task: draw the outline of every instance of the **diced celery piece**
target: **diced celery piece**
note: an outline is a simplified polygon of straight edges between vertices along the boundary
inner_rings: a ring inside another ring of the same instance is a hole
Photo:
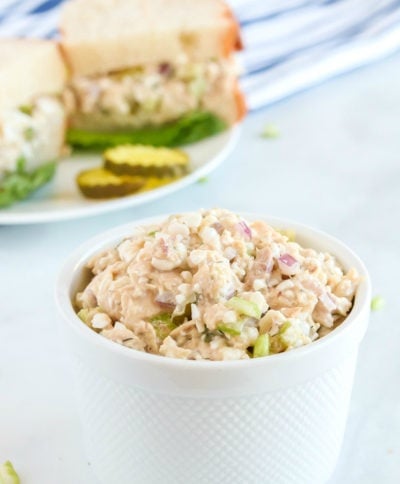
[[[200,77],[196,77],[190,84],[189,87],[191,93],[196,99],[200,99],[203,95],[206,89],[206,83],[204,79]]]
[[[289,338],[288,337],[287,332],[292,326],[291,322],[286,320],[279,329],[278,333],[270,338],[270,353],[280,353],[286,351],[286,350],[290,344]]]
[[[258,337],[255,342],[253,352],[253,356],[254,358],[263,357],[269,355],[270,347],[270,342],[269,335],[267,334],[263,334],[259,336]]]
[[[261,135],[263,138],[274,139],[278,138],[280,136],[280,132],[277,126],[271,123],[268,123],[264,128],[261,134]]]
[[[19,477],[10,461],[6,461],[3,465],[0,466],[0,484],[20,484],[20,480]]]
[[[286,321],[280,328],[277,336],[279,339],[280,344],[282,351],[286,350],[291,344],[291,342],[293,339],[293,331],[288,331],[292,328],[292,324],[289,322],[291,321]]]
[[[152,317],[150,321],[154,328],[156,332],[157,337],[162,340],[166,338],[172,330],[178,326],[172,321],[172,315],[168,313],[161,313]]]
[[[279,329],[279,334],[281,335],[285,333],[291,326],[291,323],[288,321],[286,321],[286,322],[282,324],[282,325]]]
[[[372,298],[371,303],[371,310],[373,311],[377,311],[383,309],[385,305],[385,301],[383,297],[381,296],[376,296]]]
[[[239,314],[251,317],[258,319],[262,316],[262,312],[258,305],[251,301],[235,296],[228,300],[226,305],[230,308],[234,310]]]
[[[278,334],[273,336],[270,339],[270,353],[273,354],[280,353],[286,350],[287,349],[287,345],[283,340],[282,335]]]
[[[222,333],[228,334],[234,336],[240,335],[241,334],[242,326],[240,323],[222,323],[217,326],[218,330],[224,332]]]
[[[156,322],[160,322],[170,324],[172,323],[172,317],[170,313],[161,313],[152,317],[150,320],[151,323]]]
[[[89,309],[85,308],[82,308],[77,314],[80,319],[86,324],[88,323],[89,313]]]
[[[289,242],[295,242],[296,238],[296,233],[294,230],[290,229],[276,229],[277,231],[288,238]]]
[[[160,103],[159,99],[155,98],[147,98],[141,105],[142,109],[147,112],[152,112],[156,111]]]

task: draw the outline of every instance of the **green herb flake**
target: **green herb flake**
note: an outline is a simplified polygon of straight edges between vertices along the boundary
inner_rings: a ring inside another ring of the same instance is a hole
[[[271,123],[268,123],[264,128],[261,134],[262,137],[266,139],[275,139],[279,138],[280,134],[278,127]]]
[[[19,107],[19,110],[20,112],[29,116],[32,116],[33,112],[33,106],[31,105],[23,105]]]
[[[223,337],[225,336],[223,332],[217,329],[212,331],[207,328],[203,331],[202,336],[203,338],[206,343],[210,343],[215,337]]]
[[[370,306],[372,311],[377,311],[382,310],[385,306],[386,303],[383,297],[378,295],[378,296],[373,297],[371,301],[371,305]]]
[[[196,181],[200,184],[204,184],[208,182],[209,180],[209,178],[207,177],[202,177],[200,178]]]
[[[20,480],[19,477],[10,461],[6,461],[3,465],[0,466],[0,484],[20,484]]]
[[[31,127],[24,129],[24,137],[26,141],[31,141],[35,136],[35,130]]]

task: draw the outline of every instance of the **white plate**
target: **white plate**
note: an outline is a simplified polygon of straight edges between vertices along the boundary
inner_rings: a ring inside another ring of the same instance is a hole
[[[123,208],[140,205],[172,193],[194,182],[210,173],[227,157],[234,147],[238,139],[240,126],[235,126],[226,132],[183,148],[190,156],[192,169],[190,174],[168,185],[135,195],[108,200],[95,201],[84,198],[78,190],[75,181],[76,174],[84,169],[99,166],[101,162],[99,155],[76,155],[60,162],[55,178],[48,186],[44,187],[27,200],[16,204],[6,209],[0,209],[0,224],[23,224],[56,221],[95,215]]]

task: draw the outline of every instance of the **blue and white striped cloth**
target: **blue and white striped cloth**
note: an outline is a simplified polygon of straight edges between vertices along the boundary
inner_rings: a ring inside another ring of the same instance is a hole
[[[230,0],[241,23],[245,50],[240,56],[244,69],[242,83],[251,109],[256,109],[275,102],[330,78],[385,57],[400,49],[400,0]],[[57,23],[59,7],[63,0],[0,0],[0,36],[19,36],[52,37],[57,35]]]

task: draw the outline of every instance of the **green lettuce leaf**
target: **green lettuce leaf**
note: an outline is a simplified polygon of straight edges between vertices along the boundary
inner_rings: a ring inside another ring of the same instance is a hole
[[[6,173],[2,180],[0,180],[0,207],[5,207],[11,205],[16,202],[25,199],[43,185],[50,181],[54,176],[56,169],[56,163],[52,162],[42,165],[34,170],[28,172],[25,167],[26,163],[24,159],[20,159],[17,164],[17,167],[15,171]]]
[[[76,129],[69,129],[67,136],[68,143],[77,148],[85,150],[103,150],[109,147],[125,144],[141,144],[157,146],[178,146],[192,143],[218,133],[226,129],[226,123],[215,115],[207,112],[192,112],[182,117],[177,121],[160,126],[147,127],[127,132],[116,132],[110,133],[89,131]]]

